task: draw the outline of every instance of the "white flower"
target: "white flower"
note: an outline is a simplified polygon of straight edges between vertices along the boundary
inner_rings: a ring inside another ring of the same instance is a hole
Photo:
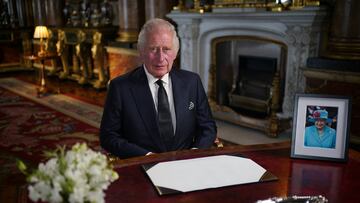
[[[29,198],[33,201],[35,202],[39,200],[41,196],[39,192],[33,187],[35,186],[30,186],[32,185],[28,186],[29,194]]]
[[[63,202],[63,198],[62,198],[60,193],[61,189],[61,187],[57,186],[55,188],[54,186],[50,192],[49,202],[50,200],[50,202],[59,203]]]
[[[52,157],[45,163],[40,163],[36,171],[30,174],[25,173],[29,175],[28,180],[30,184],[28,188],[29,192],[29,198],[35,202],[40,200],[46,202],[55,203],[59,203],[64,201],[73,203],[94,202],[103,203],[105,195],[104,190],[107,189],[110,183],[118,179],[118,175],[108,163],[107,157],[99,152],[95,152],[88,148],[86,144],[81,144],[77,143],[72,148],[72,149],[65,152],[65,147],[58,149],[54,152],[47,153]]]
[[[96,191],[90,191],[88,194],[87,199],[90,203],[91,202],[103,203],[104,201],[105,194],[104,193],[102,190],[94,190]]]

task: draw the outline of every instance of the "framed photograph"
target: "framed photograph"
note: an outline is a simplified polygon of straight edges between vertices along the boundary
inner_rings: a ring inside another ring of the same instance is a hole
[[[348,155],[348,146],[349,140],[351,101],[351,97],[311,94],[297,94],[296,96],[293,123],[293,133],[291,151],[291,158],[299,158],[325,160],[336,161],[347,161]]]

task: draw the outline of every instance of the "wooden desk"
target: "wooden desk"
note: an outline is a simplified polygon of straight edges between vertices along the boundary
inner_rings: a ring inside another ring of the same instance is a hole
[[[196,203],[205,202],[253,202],[273,197],[279,197],[295,195],[323,195],[331,202],[357,202],[358,198],[358,188],[360,188],[360,153],[349,149],[349,161],[345,163],[295,159],[290,158],[290,143],[279,144],[228,147],[205,150],[180,151],[122,160],[115,163],[116,169],[119,174],[120,178],[110,186],[106,192],[106,202],[154,202],[158,203],[167,202],[171,203],[176,202]],[[239,153],[253,160],[278,177],[279,181],[234,186],[166,196],[159,196],[149,179],[141,168],[141,164],[155,162],[199,157],[211,155],[228,154],[239,154]]]
[[[200,203],[204,202],[209,203],[217,202],[224,203],[228,202],[233,203],[237,202],[244,203],[267,199],[271,197],[280,197],[296,195],[324,195],[331,203],[342,202],[340,203],[358,202],[358,191],[360,187],[360,153],[353,150],[349,150],[349,159],[347,163],[342,163],[310,160],[294,159],[289,158],[290,154],[290,143],[277,144],[216,148],[208,150],[194,150],[173,152],[122,160],[115,163],[116,169],[119,174],[119,179],[111,184],[106,191],[105,203],[138,203],[146,203],[150,202],[157,203],[173,203],[177,202],[190,203]],[[140,166],[145,163],[200,157],[212,155],[227,154],[239,154],[239,153],[253,160],[259,164],[279,178],[279,180],[275,181],[225,187],[172,195],[159,196],[149,179]],[[19,175],[13,177],[11,181],[16,183],[9,184],[0,188],[0,202],[13,202],[24,203],[31,202],[28,198],[27,188],[25,182],[25,176]]]

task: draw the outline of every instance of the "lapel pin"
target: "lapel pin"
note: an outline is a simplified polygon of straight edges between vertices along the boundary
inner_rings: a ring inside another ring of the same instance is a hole
[[[194,107],[194,103],[191,101],[190,100],[189,106],[189,110],[192,110]]]

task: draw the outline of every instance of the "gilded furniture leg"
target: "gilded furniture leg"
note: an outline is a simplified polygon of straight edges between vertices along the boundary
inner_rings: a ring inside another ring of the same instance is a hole
[[[49,36],[45,43],[45,51],[48,53],[54,53],[55,49],[57,49],[55,41],[56,41],[56,37],[54,31],[53,31],[50,29],[48,29],[48,32]],[[51,65],[50,68],[48,72],[49,75],[55,75],[57,71],[57,61],[55,58],[50,60]]]
[[[86,38],[86,34],[82,31],[80,31],[77,33],[78,43],[75,47],[75,52],[78,59],[80,63],[79,65],[80,71],[79,71],[81,75],[78,81],[79,84],[84,84],[88,83],[89,76],[88,67],[88,63],[86,55],[86,46],[84,42]]]
[[[68,62],[69,49],[67,45],[65,43],[65,32],[61,30],[58,30],[58,40],[56,44],[57,52],[60,57],[62,65],[62,70],[59,75],[59,78],[62,79],[67,79],[70,74],[70,70]]]
[[[85,57],[87,70],[88,76],[89,79],[93,78],[94,71],[92,70],[94,69],[91,56],[91,46],[86,46],[86,48],[85,53],[86,53]]]
[[[280,104],[280,79],[279,72],[276,72],[272,83],[273,90],[272,91],[271,108],[270,112],[271,111],[269,122],[268,131],[268,136],[273,137],[277,137],[279,132],[280,127],[280,123],[276,113],[277,113]]]
[[[72,62],[73,66],[72,67],[72,71],[75,75],[79,75],[80,73],[80,64],[79,59],[76,53],[73,53],[72,58]]]
[[[94,61],[94,69],[97,69],[98,73],[98,78],[95,82],[93,86],[98,89],[105,87],[106,81],[107,80],[105,75],[104,60],[104,50],[103,46],[101,42],[102,36],[102,34],[98,32],[96,32],[93,37],[93,44],[91,49],[93,61]]]
[[[88,81],[88,65],[84,55],[84,44],[82,43],[76,45],[76,55],[79,60],[80,70],[81,75],[78,81],[79,84],[86,84]]]
[[[64,51],[64,53],[60,56],[63,70],[64,71],[60,72],[59,78],[62,79],[67,79],[70,74],[70,70],[68,62],[68,51]],[[67,45],[65,48],[64,46],[64,50],[68,50],[68,49]]]
[[[51,69],[49,71],[49,75],[55,75],[57,71],[57,60],[55,59],[51,59],[50,61],[51,65]]]

